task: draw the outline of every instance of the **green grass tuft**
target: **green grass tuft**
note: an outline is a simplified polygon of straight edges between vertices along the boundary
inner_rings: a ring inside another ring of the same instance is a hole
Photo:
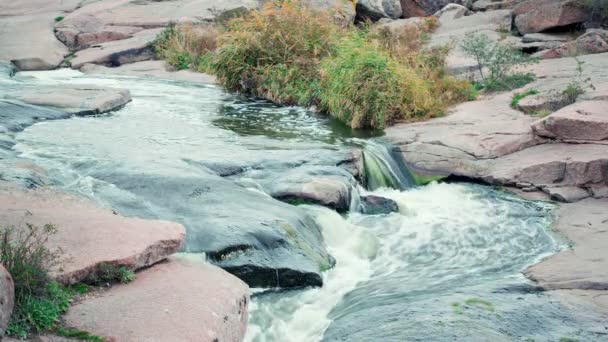
[[[516,109],[517,108],[520,101],[527,96],[536,95],[540,93],[538,90],[534,89],[530,89],[526,91],[521,93],[515,93],[511,102],[511,107]]]

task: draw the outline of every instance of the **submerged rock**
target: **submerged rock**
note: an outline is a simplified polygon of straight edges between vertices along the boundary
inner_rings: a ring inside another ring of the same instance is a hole
[[[47,224],[52,224],[57,228],[57,232],[49,237],[47,245],[50,250],[61,250],[61,263],[51,270],[53,277],[65,284],[73,284],[84,280],[95,273],[102,264],[111,264],[135,270],[152,265],[179,250],[185,238],[184,229],[181,225],[172,222],[147,220],[123,217],[109,210],[99,208],[90,202],[72,195],[48,189],[25,190],[8,183],[0,183],[0,203],[4,203],[0,210],[0,220],[6,225],[13,226],[18,229],[26,229],[25,224],[33,224],[41,227]]]
[[[394,200],[378,196],[370,195],[361,197],[361,207],[362,213],[371,215],[384,214],[389,214],[393,212],[398,212],[399,208],[397,204]]]
[[[133,173],[122,173],[117,170],[109,170],[105,173],[96,172],[94,176],[117,186],[99,189],[96,196],[111,202],[116,209],[125,214],[153,218],[160,217],[185,224],[187,232],[186,251],[197,253],[204,252],[209,256],[210,261],[236,275],[253,287],[285,287],[320,286],[322,282],[320,272],[333,266],[334,261],[326,251],[320,229],[312,218],[301,209],[278,201],[260,192],[246,189],[216,175],[208,174],[202,171],[189,177],[172,175],[157,175]]]
[[[0,264],[0,340],[1,340],[8,325],[11,317],[14,304],[14,286],[13,281],[11,276],[5,268]]]
[[[247,327],[249,298],[247,285],[235,277],[194,257],[174,256],[163,263],[139,272],[133,282],[123,285],[117,285],[98,295],[89,297],[71,307],[65,318],[67,326],[87,331],[93,334],[117,341],[227,341],[231,342],[242,341]]]
[[[70,114],[63,111],[54,110],[31,105],[19,101],[11,100],[6,100],[0,99],[0,132],[4,131],[13,132],[20,131],[31,125],[37,121],[46,120],[62,119],[70,116]]]

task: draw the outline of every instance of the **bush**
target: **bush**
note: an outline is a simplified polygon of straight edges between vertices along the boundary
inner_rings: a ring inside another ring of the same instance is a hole
[[[4,265],[13,278],[15,289],[15,307],[7,331],[8,335],[26,339],[31,334],[47,330],[53,327],[62,313],[66,311],[69,306],[71,297],[65,289],[50,279],[48,270],[58,265],[61,251],[50,251],[45,245],[49,237],[57,231],[53,225],[47,225],[40,227],[28,223],[24,229],[17,230],[13,227],[1,228],[0,233],[0,263]]]
[[[197,70],[215,74],[222,85],[229,90],[252,96],[262,97],[279,104],[290,105],[315,106],[355,128],[381,128],[396,121],[438,116],[452,103],[469,99],[474,93],[468,82],[458,80],[443,74],[444,58],[448,50],[420,51],[425,36],[437,26],[436,19],[429,18],[416,27],[410,27],[400,32],[391,32],[340,26],[336,24],[331,11],[314,11],[297,1],[267,2],[261,10],[250,12],[247,17],[231,19],[219,34],[218,49],[191,59],[180,60],[179,53],[186,50],[174,48],[177,44],[158,44],[160,53],[177,65],[195,64]],[[159,38],[159,42],[175,40],[180,33],[171,32],[170,28]]]
[[[528,65],[538,61],[524,54],[520,51],[510,46],[494,41],[485,34],[477,33],[472,33],[467,35],[463,41],[461,47],[466,54],[476,60],[478,70],[481,76],[483,88],[489,91],[512,90],[523,86],[531,82],[535,79],[535,75],[528,73],[512,73],[514,69]]]
[[[97,271],[88,276],[88,278],[84,280],[85,283],[95,285],[103,285],[110,284],[115,282],[119,282],[124,284],[129,283],[135,279],[135,273],[124,266],[121,266],[108,263],[104,263],[99,265]]]
[[[167,61],[167,63],[173,66],[179,70],[183,70],[198,65],[198,61],[210,51],[214,51],[217,46],[217,39],[218,31],[212,26],[200,26],[184,25],[178,26],[171,24],[164,30],[154,42],[154,46],[157,56]]]

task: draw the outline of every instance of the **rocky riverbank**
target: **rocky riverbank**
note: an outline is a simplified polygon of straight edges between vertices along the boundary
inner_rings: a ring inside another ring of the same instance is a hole
[[[210,83],[214,77],[183,70],[174,72],[155,57],[150,45],[162,28],[173,22],[204,24],[226,14],[259,6],[256,1],[224,1],[218,9],[216,2],[205,0],[152,1],[62,1],[45,0],[0,5],[0,59],[12,63],[0,63],[0,82],[7,84],[0,96],[0,217],[3,224],[55,223],[60,231],[49,243],[66,251],[70,261],[53,273],[64,284],[75,283],[96,272],[99,266],[108,263],[140,271],[134,283],[116,286],[78,302],[65,318],[67,325],[126,342],[133,339],[235,341],[243,339],[247,323],[248,287],[243,281],[217,267],[183,255],[171,256],[182,249],[208,253],[213,262],[254,286],[283,286],[322,285],[321,272],[333,264],[316,226],[306,214],[286,204],[277,206],[271,198],[246,191],[223,179],[254,169],[264,192],[284,202],[305,201],[347,212],[363,168],[360,155],[344,153],[314,165],[304,165],[313,157],[289,156],[292,170],[277,177],[263,172],[275,166],[240,163],[222,164],[212,160],[188,161],[205,173],[170,183],[163,177],[146,179],[138,174],[112,175],[114,182],[140,196],[158,195],[154,205],[192,214],[202,206],[209,209],[184,225],[165,221],[125,217],[82,198],[46,187],[54,185],[44,170],[13,152],[14,134],[39,121],[113,112],[131,102],[130,90],[94,85],[66,85],[50,88],[27,84],[27,74],[17,74],[15,83],[14,72],[72,67],[88,74],[133,76]],[[523,196],[562,202],[555,229],[571,240],[573,246],[525,270],[526,275],[567,303],[590,305],[608,316],[608,216],[608,40],[606,31],[589,29],[583,35],[559,31],[589,21],[588,15],[571,6],[574,1],[403,1],[357,1],[356,10],[350,2],[310,1],[321,8],[340,8],[341,20],[371,18],[393,28],[413,23],[406,17],[436,14],[440,25],[427,42],[432,46],[461,41],[468,32],[484,32],[495,40],[506,40],[544,60],[528,68],[538,79],[520,90],[480,98],[451,108],[447,116],[425,122],[399,124],[386,130],[386,138],[396,145],[407,164],[420,175],[452,176],[510,188]],[[475,63],[455,47],[447,58],[447,70],[462,77],[473,77]],[[11,311],[10,279],[0,266],[0,331],[4,331]],[[555,98],[576,78],[593,84],[570,105],[554,107]],[[195,198],[203,192],[221,192],[247,198],[246,205],[231,201],[229,210],[219,211],[217,197],[202,203]],[[210,241],[209,233],[235,228],[235,220],[240,222],[230,241]],[[514,94],[533,89],[539,93],[511,107]],[[542,119],[528,114],[540,109],[553,112]],[[161,191],[146,187],[144,182],[165,184]],[[215,226],[209,229],[202,217],[213,216]],[[145,216],[142,208],[130,208],[136,216]],[[191,201],[178,207],[176,198]],[[386,203],[387,211],[395,211],[394,203]],[[115,312],[130,312],[128,320]],[[188,246],[185,241],[185,233],[192,237]],[[236,213],[227,221],[228,211]]]

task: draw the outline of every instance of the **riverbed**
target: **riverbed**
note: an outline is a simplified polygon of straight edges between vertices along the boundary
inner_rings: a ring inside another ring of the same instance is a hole
[[[129,89],[134,101],[113,113],[37,123],[17,134],[14,148],[20,156],[46,169],[53,186],[84,195],[125,215],[172,220],[184,224],[188,232],[185,250],[208,258],[210,250],[222,256],[211,261],[231,271],[244,260],[254,262],[259,272],[276,269],[276,282],[262,288],[253,288],[247,341],[298,341],[558,341],[565,338],[599,342],[603,337],[592,332],[596,322],[569,311],[521,275],[522,269],[567,246],[567,242],[551,232],[555,207],[551,203],[526,201],[498,188],[466,183],[436,183],[415,187],[387,146],[379,134],[354,132],[323,116],[302,108],[277,106],[227,93],[215,85],[129,77],[91,76],[67,69],[47,72],[18,73],[17,82],[51,87],[58,84],[90,84]],[[269,196],[277,184],[302,175],[348,177],[340,167],[354,149],[362,149],[384,165],[380,171],[393,181],[386,187],[354,185],[349,212],[340,212],[317,205],[288,205]],[[400,210],[389,214],[367,215],[357,212],[357,200],[367,194],[395,200]],[[295,277],[279,276],[286,269],[294,269],[308,277],[318,262],[323,286],[285,289]],[[295,242],[288,246],[274,246],[278,233],[263,226],[279,217],[292,224],[296,231],[286,230]],[[252,244],[252,240],[265,246],[255,253],[230,247]],[[253,282],[268,284],[266,279],[246,278]],[[257,226],[244,232],[242,227]]]

